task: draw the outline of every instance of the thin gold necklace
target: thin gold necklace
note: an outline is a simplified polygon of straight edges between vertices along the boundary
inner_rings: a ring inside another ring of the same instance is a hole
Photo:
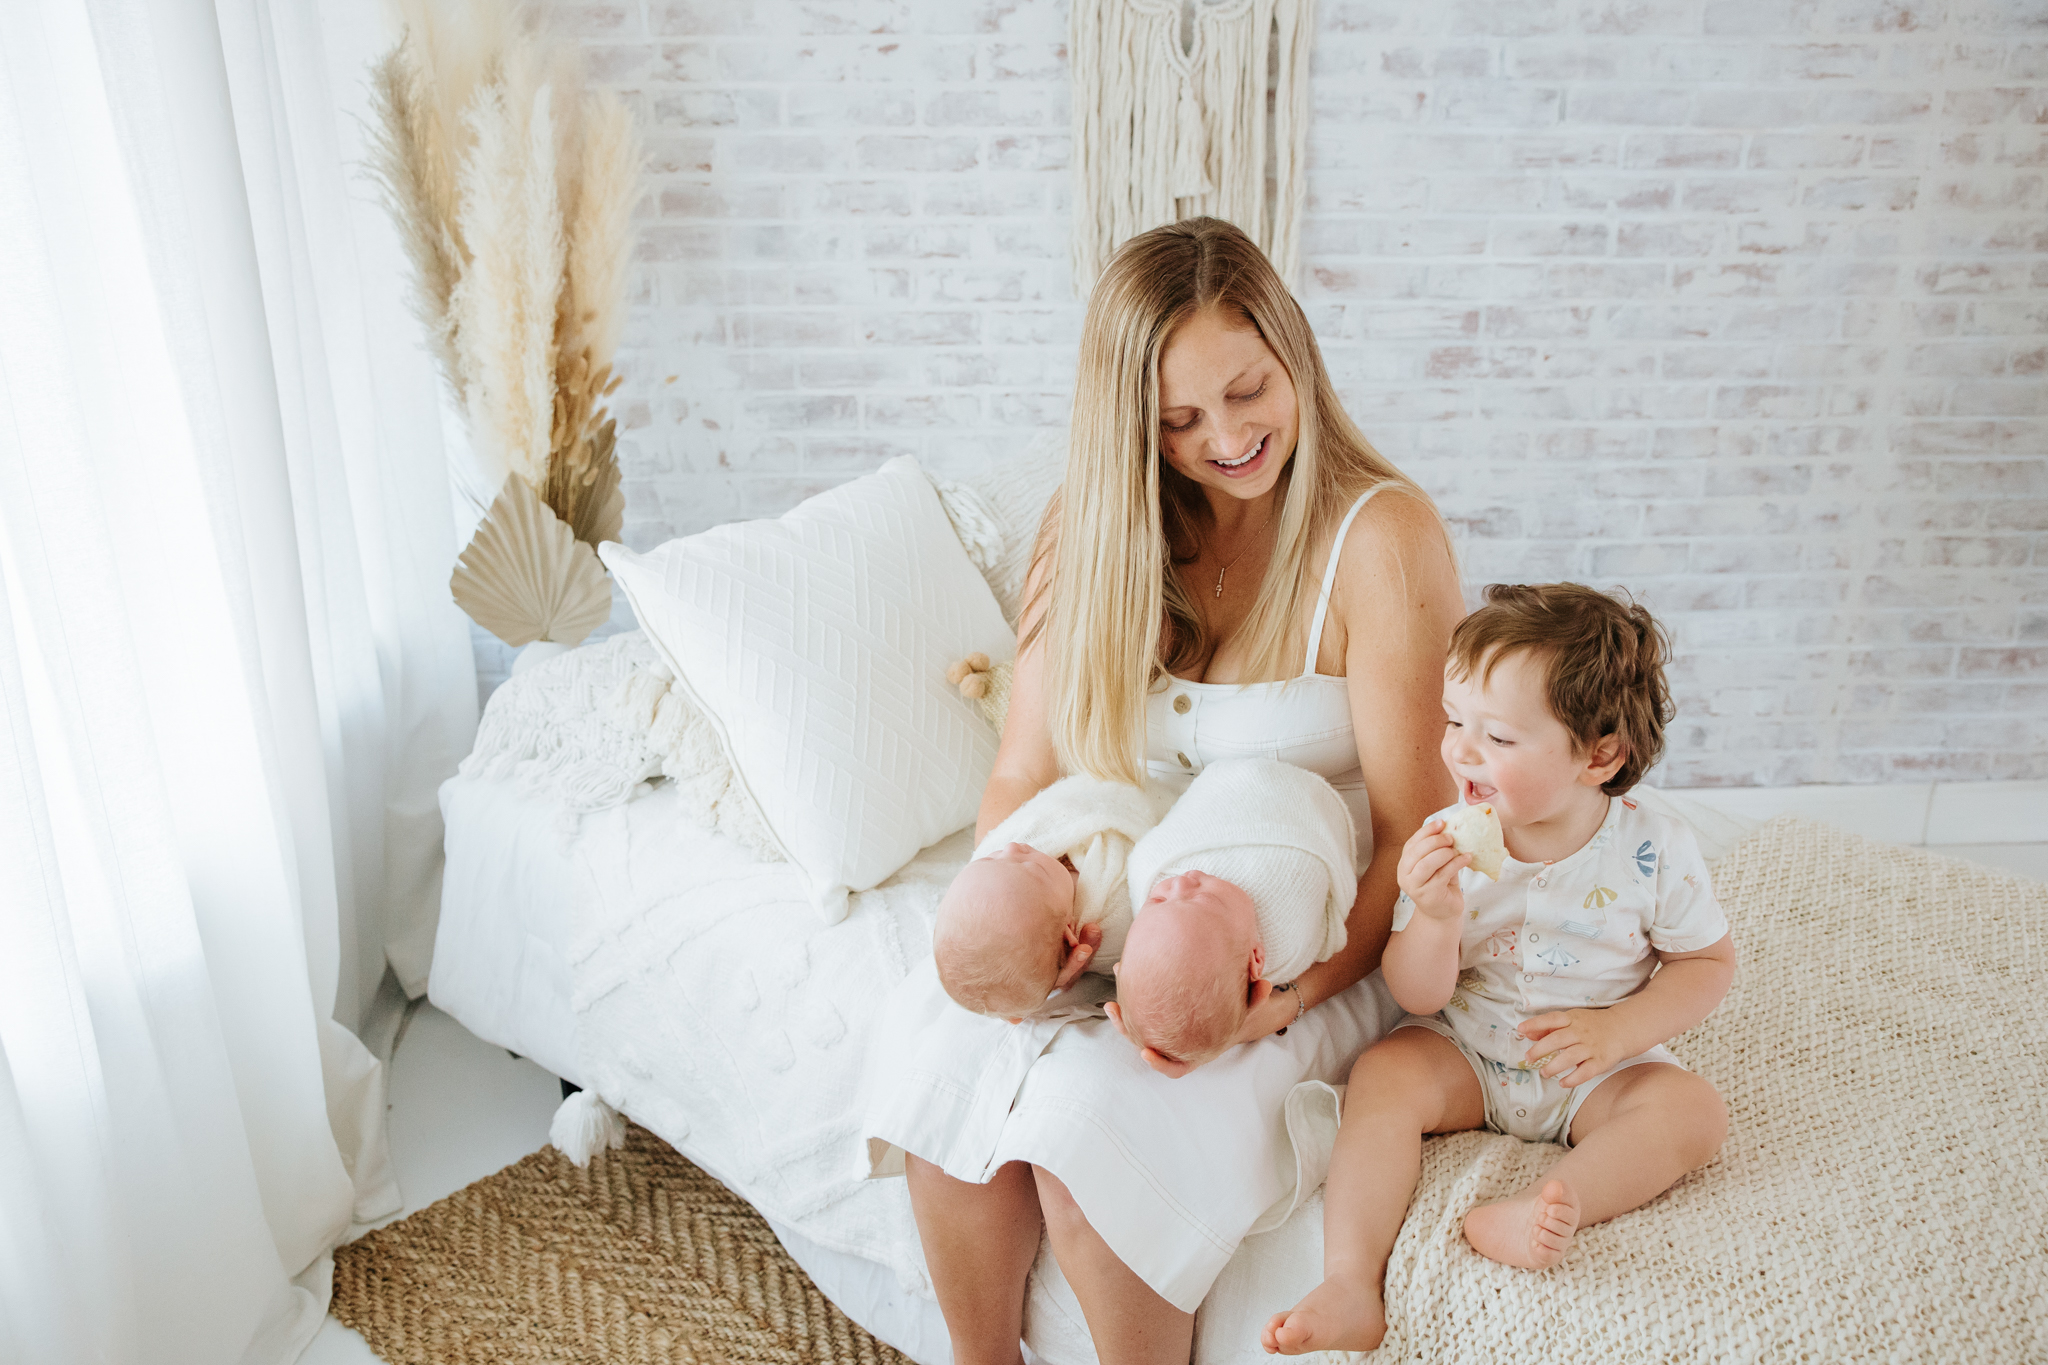
[[[1256,538],[1229,561],[1220,568],[1214,591],[1214,598],[1221,599],[1226,571],[1242,558],[1256,542]],[[1262,522],[1258,536],[1262,537],[1264,532],[1270,524],[1272,513],[1269,507],[1268,517]]]

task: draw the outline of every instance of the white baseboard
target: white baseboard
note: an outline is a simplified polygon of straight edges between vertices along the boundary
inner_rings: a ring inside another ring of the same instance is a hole
[[[2048,843],[2048,781],[1997,782],[1864,785],[1816,785],[1770,788],[1696,788],[1673,791],[1713,808],[1758,819],[1790,814],[1822,821],[1874,839],[1909,845]]]
[[[1925,842],[1932,845],[2048,842],[2048,780],[1936,784]]]

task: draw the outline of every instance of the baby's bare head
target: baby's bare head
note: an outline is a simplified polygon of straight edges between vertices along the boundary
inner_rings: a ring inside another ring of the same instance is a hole
[[[1014,1019],[1032,1014],[1042,1007],[1057,981],[1074,895],[1073,877],[1055,857],[1016,843],[969,863],[955,878],[940,905],[934,933],[934,956],[942,985],[957,1005],[976,1013]]]
[[[1256,916],[1250,897],[1234,884],[1196,870],[1162,878],[1152,889],[1127,938],[1117,972],[1116,1024],[1133,1043],[1158,1055],[1168,1073],[1177,1075],[1213,1059],[1231,1046],[1249,1011],[1251,987],[1259,978],[1261,955]]]

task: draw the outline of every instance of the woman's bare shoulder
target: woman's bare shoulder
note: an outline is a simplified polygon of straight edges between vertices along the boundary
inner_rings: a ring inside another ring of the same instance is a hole
[[[1455,603],[1460,597],[1458,578],[1446,530],[1439,513],[1424,496],[1396,484],[1383,489],[1361,509],[1345,539],[1338,565],[1338,592],[1360,606],[1384,603],[1391,597],[1418,595],[1423,599],[1442,598]]]

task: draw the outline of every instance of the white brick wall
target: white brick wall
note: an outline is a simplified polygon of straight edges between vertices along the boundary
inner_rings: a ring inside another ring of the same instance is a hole
[[[1434,492],[1456,530],[1468,584],[1567,577],[1639,590],[1676,630],[1681,711],[1663,780],[1676,786],[2048,776],[2048,0],[1321,0],[1302,296],[1349,408],[1378,445]],[[1065,414],[1080,311],[1068,278],[1066,5],[1052,0],[606,0],[556,5],[591,46],[599,79],[631,93],[654,153],[623,402],[629,541],[644,546],[733,517],[767,515],[901,451],[955,472],[998,458]]]

